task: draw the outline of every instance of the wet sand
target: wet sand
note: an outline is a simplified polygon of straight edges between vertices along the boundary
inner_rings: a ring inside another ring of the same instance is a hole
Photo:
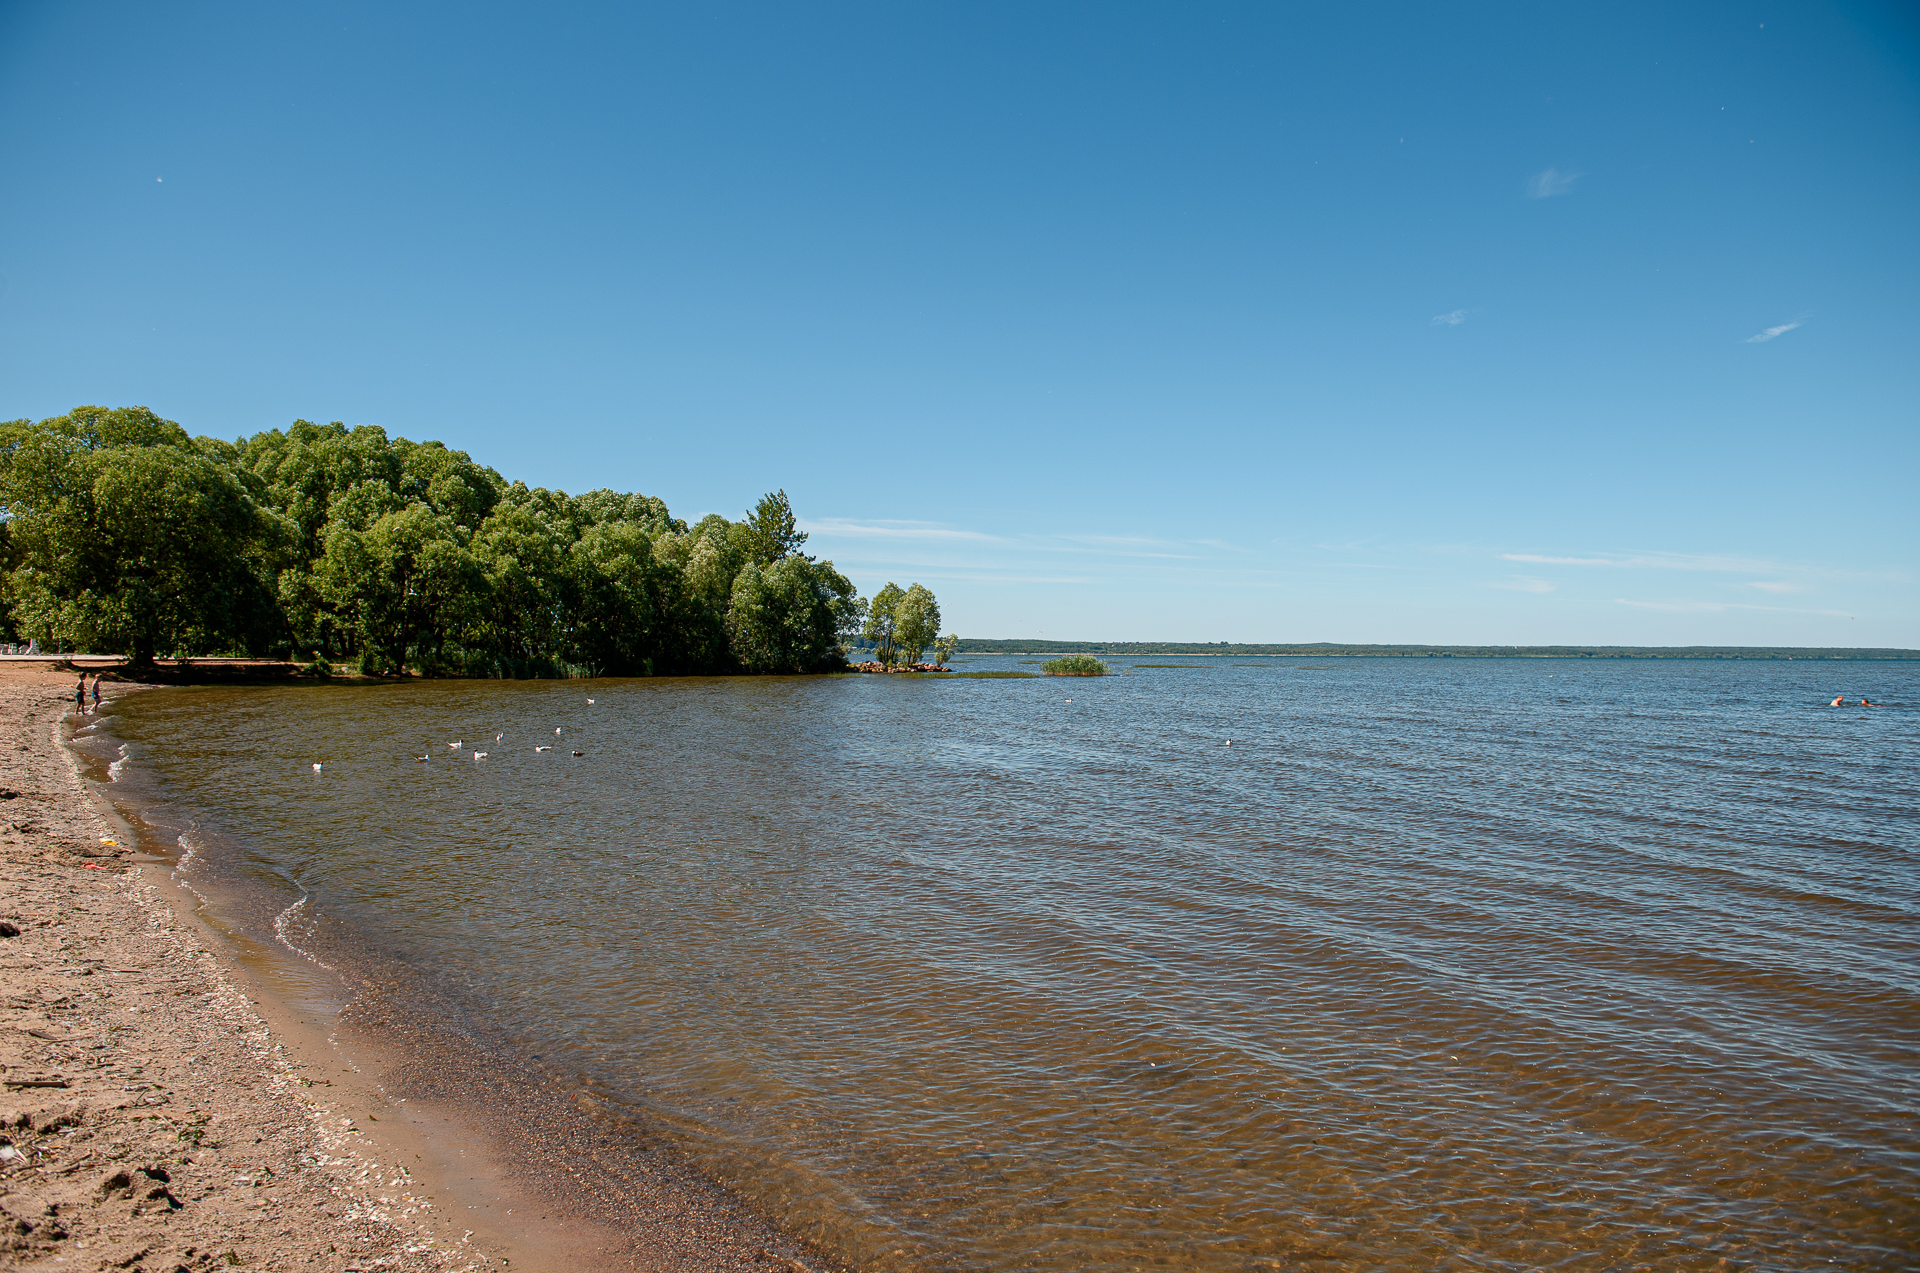
[[[611,1135],[579,1096],[542,1089],[536,1077],[508,1072],[446,1022],[409,1010],[408,988],[395,979],[366,978],[342,1015],[277,985],[273,966],[173,879],[167,858],[140,849],[135,832],[91,792],[63,738],[71,725],[73,674],[12,660],[0,670],[0,713],[9,724],[0,747],[0,917],[15,934],[0,938],[0,1122],[0,1267],[28,1269],[256,1269],[813,1270],[827,1267],[760,1217],[641,1139]],[[140,688],[108,683],[108,698]]]

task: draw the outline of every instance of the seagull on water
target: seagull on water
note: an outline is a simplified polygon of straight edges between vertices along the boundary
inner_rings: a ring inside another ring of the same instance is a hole
[[[586,701],[588,705],[593,705],[595,702],[595,700],[589,697]]]
[[[496,741],[502,741],[504,736],[503,734],[497,733],[496,736]]]
[[[320,772],[322,769],[322,764],[318,762],[314,762],[311,769],[315,772]]]
[[[460,749],[463,745],[463,740],[461,741],[454,741],[447,744],[451,749]]]
[[[551,746],[544,745],[534,747],[535,752],[545,752],[552,750]]]
[[[558,726],[553,732],[557,735],[561,734],[562,730]]]
[[[477,751],[472,753],[472,757],[476,762],[486,757],[490,753]]]
[[[426,762],[430,760],[430,754],[414,758],[420,762]]]
[[[584,752],[576,750],[571,753],[574,757],[579,757],[584,756]]]

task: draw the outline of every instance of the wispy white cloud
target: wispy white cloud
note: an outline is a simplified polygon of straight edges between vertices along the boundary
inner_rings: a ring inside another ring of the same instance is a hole
[[[1744,558],[1674,553],[1606,554],[1581,557],[1518,553],[1504,553],[1504,560],[1533,564],[1652,569],[1665,569],[1754,574],[1777,573],[1785,568],[1780,563]]]
[[[1046,551],[1115,557],[1190,561],[1205,560],[1200,554],[1187,553],[1138,551],[1126,551],[1109,548],[1045,543],[1032,546],[1038,551]]]
[[[1430,321],[1434,325],[1458,326],[1468,320],[1469,311],[1465,309],[1458,309],[1446,313],[1434,316]]]
[[[980,542],[1007,542],[999,537],[979,532],[941,526],[937,524],[905,521],[876,521],[866,522],[830,518],[816,521],[800,519],[796,524],[801,531],[824,538],[880,538],[914,540],[958,540]]]
[[[1769,328],[1746,339],[1745,343],[1766,343],[1802,325],[1802,319]]]
[[[1202,556],[1190,550],[1202,546],[1230,547],[1218,541],[1171,541],[1149,537],[1085,534],[1063,534],[1041,537],[1030,542],[1030,546],[1043,551],[1078,553],[1092,553],[1117,556],[1198,560]]]
[[[1752,581],[1742,586],[1770,593],[1779,594],[1795,593],[1804,590],[1798,585],[1784,582],[1772,581]]]
[[[1576,180],[1584,174],[1578,172],[1564,171],[1554,167],[1549,167],[1534,175],[1527,184],[1527,198],[1541,199],[1569,194]]]
[[[1502,555],[1505,560],[1534,564],[1575,565],[1586,566],[1607,566],[1627,564],[1610,558],[1587,558],[1552,556],[1536,554],[1507,553]]]
[[[1097,577],[1080,575],[1053,575],[1024,573],[960,571],[922,568],[914,568],[912,576],[916,581],[941,580],[977,583],[1012,584],[1094,584],[1108,581]]]
[[[1807,614],[1840,617],[1853,617],[1849,612],[1827,609],[1796,608],[1706,601],[1671,602],[1653,602],[1616,598],[1615,603],[1631,607],[1671,613],[1715,613],[1730,610],[1744,610]]]
[[[1150,537],[1089,534],[1056,535],[1057,538],[1070,541],[1098,544],[1118,544],[1142,546],[1161,546],[1169,544],[1171,541]]]
[[[1555,591],[1555,585],[1549,581],[1527,576],[1515,576],[1507,581],[1495,582],[1488,585],[1495,588],[1541,594]]]

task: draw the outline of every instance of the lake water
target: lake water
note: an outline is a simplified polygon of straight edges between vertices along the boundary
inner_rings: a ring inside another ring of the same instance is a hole
[[[122,793],[185,834],[197,870],[225,874],[398,954],[512,1058],[593,1090],[606,1120],[659,1134],[824,1250],[868,1270],[1914,1268],[1920,1236],[1920,663],[1120,659],[1110,679],[749,678],[166,690],[115,707]],[[1890,706],[1827,708],[1839,692]]]

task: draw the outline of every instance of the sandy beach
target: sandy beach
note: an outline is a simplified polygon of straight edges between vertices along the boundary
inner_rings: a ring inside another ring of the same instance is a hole
[[[137,852],[129,828],[91,792],[63,738],[72,708],[72,672],[15,661],[0,669],[0,709],[8,723],[0,763],[1,940],[0,1095],[0,1268],[191,1271],[210,1268],[382,1270],[548,1269],[809,1270],[826,1267],[759,1217],[663,1160],[617,1174],[568,1155],[564,1110],[538,1130],[524,1125],[540,1098],[525,1093],[501,1106],[517,1115],[518,1144],[502,1121],[465,1118],[459,1074],[485,1068],[484,1058],[449,1056],[443,1073],[428,1046],[381,1047],[383,1031],[403,1039],[407,1024],[377,1012],[347,1031],[332,1017],[280,1001],[258,968],[198,912],[195,897],[174,885],[166,860]],[[107,697],[139,689],[108,682]],[[438,1092],[415,1076],[436,1073]]]

